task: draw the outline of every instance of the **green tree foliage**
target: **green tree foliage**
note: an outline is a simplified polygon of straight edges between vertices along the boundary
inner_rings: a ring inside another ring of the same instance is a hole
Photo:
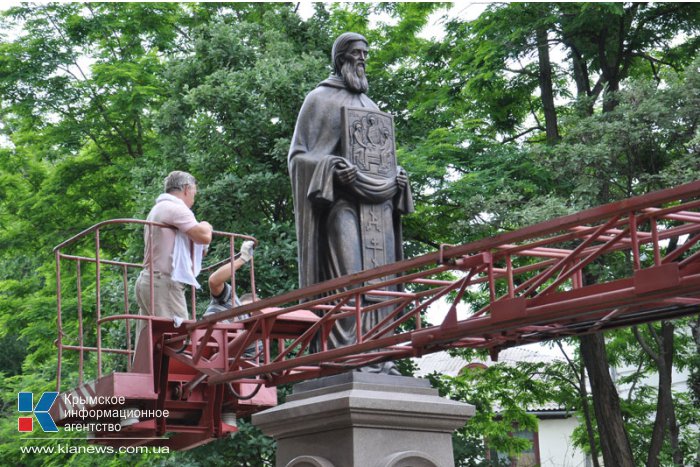
[[[46,456],[20,454],[19,446],[27,443],[16,436],[16,400],[18,391],[38,392],[55,389],[56,370],[55,271],[51,250],[55,245],[100,220],[117,217],[130,217],[133,210],[131,171],[154,147],[151,114],[164,85],[159,75],[163,51],[174,46],[173,26],[180,7],[173,4],[57,4],[25,5],[3,11],[3,31],[15,31],[0,43],[0,128],[5,142],[0,159],[0,210],[2,218],[0,233],[2,264],[0,271],[0,315],[2,340],[11,344],[7,349],[15,363],[1,368],[3,412],[2,428],[4,442],[0,457],[4,464],[45,465],[50,461],[62,466],[71,461],[71,454],[59,455],[47,460]],[[104,458],[105,465],[118,461]],[[17,350],[17,342],[26,344]],[[113,245],[119,251],[124,245]]]
[[[693,85],[697,75],[697,62],[678,73],[697,56],[698,9],[695,5],[599,4],[514,4],[490,6],[475,22],[451,21],[445,42],[417,60],[421,65],[406,68],[421,70],[420,93],[415,96],[412,120],[438,115],[452,117],[422,126],[432,132],[413,153],[421,155],[409,169],[429,176],[421,180],[426,212],[440,214],[427,219],[428,228],[419,229],[446,243],[468,242],[470,233],[492,234],[613,200],[697,179],[697,93]],[[564,51],[564,58],[549,69],[552,89],[543,89],[541,43],[537,31],[546,27],[549,46]],[[631,431],[632,423],[618,413],[627,423],[637,464],[649,462],[650,438]],[[548,138],[547,104],[542,97],[549,92],[558,98],[556,139]],[[596,441],[591,434],[588,441],[594,449],[602,443],[616,449],[605,437]],[[588,404],[584,386],[578,384],[578,400]],[[621,265],[607,264],[607,271],[630,266],[623,257]],[[592,364],[608,366],[604,353]],[[590,419],[589,434],[601,428]],[[660,407],[647,405],[646,416]],[[437,210],[432,207],[431,198],[440,201]],[[669,444],[663,454],[669,458]]]
[[[272,266],[258,269],[258,293],[268,297],[296,286],[294,227],[285,158],[297,113],[305,94],[327,75],[332,38],[326,24],[330,14],[323,9],[305,23],[294,13],[292,4],[49,4],[20,6],[4,12],[3,24],[16,26],[18,33],[0,43],[2,131],[7,143],[0,158],[3,256],[0,281],[2,333],[14,364],[3,365],[3,382],[4,433],[16,432],[16,392],[50,390],[55,379],[55,275],[51,247],[88,226],[108,218],[144,217],[160,189],[160,181],[169,170],[179,169],[194,172],[201,184],[197,216],[211,221],[217,229],[257,235],[262,244],[257,259]],[[240,435],[232,440],[224,440],[197,454],[174,455],[168,461],[211,465],[211,452],[235,451],[238,465],[258,465],[271,460],[271,441],[242,420]],[[143,248],[137,234],[127,239],[102,244],[103,253],[139,259]],[[19,441],[15,434],[0,454],[8,462],[17,454]],[[119,293],[104,276],[103,306]],[[94,326],[94,307],[84,303],[87,327]],[[25,455],[20,461],[28,465],[45,463],[44,457]],[[89,278],[82,284],[87,297],[95,289]],[[56,456],[58,464],[89,460]],[[75,312],[75,302],[64,301],[65,312]],[[131,462],[125,456],[100,463]],[[221,463],[230,463],[231,456],[221,456]],[[74,369],[66,365],[64,379]],[[65,333],[76,334],[68,324]]]
[[[26,4],[3,11],[0,58],[0,340],[5,346],[0,375],[3,444],[0,462],[43,465],[47,457],[18,456],[15,404],[17,390],[50,390],[55,376],[55,270],[51,248],[101,219],[145,216],[169,170],[189,170],[201,184],[195,213],[221,230],[250,234],[262,240],[256,255],[259,295],[268,297],[297,287],[296,248],[286,157],[298,110],[306,93],[329,74],[331,41],[339,33],[351,29],[365,34],[372,46],[368,67],[371,98],[395,116],[399,162],[409,171],[418,212],[403,220],[407,257],[432,250],[441,243],[463,243],[599,204],[698,178],[700,83],[697,58],[700,9],[692,3],[641,3],[491,4],[477,20],[447,19],[443,39],[427,39],[421,33],[427,23],[446,11],[437,3],[317,4],[312,18],[300,19],[293,4],[227,3],[71,3],[65,4]],[[516,368],[496,367],[435,381],[445,394],[477,403],[481,414],[457,434],[456,457],[462,466],[484,457],[484,432],[492,445],[513,454],[525,444],[507,435],[510,422],[533,427],[535,423],[522,409],[548,395],[580,415],[582,425],[576,441],[595,455],[601,445],[578,353],[565,366]],[[607,358],[639,367],[628,383],[635,386],[620,404],[636,463],[647,463],[659,401],[656,388],[642,385],[640,377],[655,371],[655,358],[667,344],[660,326],[610,334]],[[271,462],[274,445],[243,420],[238,436],[186,453],[164,456],[81,457],[65,455],[49,460],[58,465],[69,463],[192,465],[258,465]],[[685,395],[674,395],[675,416],[681,428],[677,444],[665,434],[655,459],[676,459],[679,449],[689,460],[698,444],[683,428],[698,421]],[[700,349],[698,320],[674,323],[673,367],[686,366],[698,378],[700,363],[685,341],[690,328]],[[141,240],[136,236],[102,245],[104,252],[140,259]],[[118,285],[105,291],[106,302],[119,295]],[[643,340],[649,349],[644,355],[632,351]],[[225,246],[216,244],[212,255],[225,256]],[[484,301],[476,290],[468,295],[475,304]],[[85,290],[94,293],[94,284],[87,280]],[[616,268],[629,267],[624,257]]]
[[[3,290],[17,302],[19,312],[2,314],[9,321],[4,329],[27,329],[27,323],[52,314],[53,276],[50,251],[55,244],[99,220],[130,215],[133,204],[130,172],[154,146],[149,110],[155,105],[163,85],[156,71],[160,67],[159,49],[173,46],[172,24],[178,7],[174,5],[101,4],[89,5],[68,4],[13,7],[4,13],[4,24],[22,26],[17,38],[1,43],[0,94],[2,98],[2,133],[8,136],[13,146],[2,158],[3,226],[0,230],[3,245],[11,247],[3,249]],[[47,339],[31,336],[30,346]]]
[[[210,221],[216,229],[254,235],[262,242],[255,260],[270,267],[260,268],[257,273],[259,292],[262,296],[271,296],[294,288],[297,284],[295,235],[286,158],[297,114],[306,92],[314,87],[328,71],[330,41],[315,36],[316,19],[303,22],[288,6],[266,8],[255,21],[246,20],[247,14],[237,18],[222,16],[192,31],[192,53],[171,60],[163,73],[172,86],[157,119],[164,153],[168,162],[147,175],[161,175],[177,167],[189,170],[197,177],[201,188],[197,211],[199,216]],[[142,202],[144,212],[150,207],[151,197]]]
[[[527,440],[512,435],[513,431],[524,430],[537,431],[537,417],[526,412],[529,407],[539,406],[551,400],[551,382],[540,376],[546,369],[544,364],[523,364],[516,367],[511,365],[499,363],[488,367],[477,365],[466,367],[455,377],[436,374],[428,376],[434,386],[439,387],[441,396],[467,401],[475,406],[476,412],[474,417],[461,429],[453,435],[456,464],[463,467],[511,465],[509,461],[505,463],[494,457],[488,458],[484,446],[489,450],[514,456],[532,446]],[[470,358],[477,357],[473,352],[467,352]],[[501,384],[505,380],[509,380],[512,384]]]

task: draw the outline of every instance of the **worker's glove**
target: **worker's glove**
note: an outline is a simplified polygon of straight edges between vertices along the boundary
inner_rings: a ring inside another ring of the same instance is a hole
[[[250,261],[254,254],[254,242],[250,240],[242,242],[240,257],[246,263]]]

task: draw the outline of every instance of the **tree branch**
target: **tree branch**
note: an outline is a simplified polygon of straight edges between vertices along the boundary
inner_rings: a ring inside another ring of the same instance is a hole
[[[656,58],[652,56],[647,53],[640,52],[636,52],[631,54],[632,57],[637,57],[642,58],[650,63],[654,76],[655,80],[660,81],[660,77],[658,75],[658,68],[655,67],[655,65],[664,65],[669,67],[673,69],[674,71],[679,72],[679,70],[673,63],[660,59]]]
[[[654,351],[650,346],[646,340],[641,334],[636,324],[632,329],[637,340],[642,348],[649,357],[653,359],[657,366],[662,367],[664,363],[661,358],[661,356]]]
[[[574,363],[570,358],[564,349],[560,341],[556,340],[555,342],[559,348],[561,352],[565,358],[569,366],[574,374],[578,374],[578,369]],[[582,386],[585,382],[582,380],[584,379],[579,379],[578,384]],[[580,386],[576,388],[580,390]]]
[[[85,74],[76,59],[72,59],[71,61],[76,67],[87,84],[86,88],[93,99],[102,117],[127,147],[127,152],[134,158],[138,155],[134,153],[130,139],[124,134],[108,115],[106,110],[101,102],[101,97],[90,83],[86,74]],[[71,43],[65,36],[60,28],[51,15],[46,15],[54,30],[65,43]],[[75,77],[71,72],[70,74]]]
[[[518,134],[511,137],[505,139],[500,142],[501,144],[505,144],[514,141],[523,136],[527,134],[537,130],[544,131],[544,128],[540,125],[533,127],[526,130]]]
[[[91,13],[93,19],[100,25],[99,29],[101,34],[105,41],[105,44],[109,49],[115,61],[118,61],[120,56],[125,56],[123,48],[118,37],[114,37],[116,35],[112,34],[119,49],[119,55],[111,44],[109,40],[109,36],[105,32],[106,28],[102,27],[101,21],[92,8],[89,3],[85,3],[85,5]]]
[[[656,343],[660,353],[663,353],[663,341],[662,337],[658,335],[658,334],[651,324],[652,323],[647,323],[647,328],[654,339]]]
[[[516,74],[524,75],[528,76],[532,78],[537,78],[537,73],[524,69],[520,69],[502,68],[506,71]]]
[[[636,378],[632,383],[628,392],[627,401],[629,403],[631,402],[632,394],[635,388],[638,381]],[[643,361],[640,360],[639,364],[636,371],[637,375],[640,372],[643,364]]]

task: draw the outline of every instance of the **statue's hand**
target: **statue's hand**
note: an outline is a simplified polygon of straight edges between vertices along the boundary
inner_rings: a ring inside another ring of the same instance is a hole
[[[400,167],[397,173],[396,179],[398,187],[402,190],[405,189],[408,183],[408,176],[406,172],[401,168]]]
[[[354,183],[357,178],[357,167],[353,166],[348,166],[350,167],[338,168],[335,169],[335,175],[337,180],[342,184],[348,185]]]

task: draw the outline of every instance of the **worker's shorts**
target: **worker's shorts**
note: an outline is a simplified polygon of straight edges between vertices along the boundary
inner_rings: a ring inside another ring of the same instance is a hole
[[[150,273],[143,269],[136,281],[136,297],[139,308],[139,314],[145,316],[156,316],[169,318],[173,319],[177,317],[183,320],[188,319],[188,315],[185,294],[185,285],[172,280],[168,274],[157,272],[153,272],[153,299],[154,307],[151,311],[150,286]],[[137,334],[146,326],[145,321],[139,320],[137,327]]]

